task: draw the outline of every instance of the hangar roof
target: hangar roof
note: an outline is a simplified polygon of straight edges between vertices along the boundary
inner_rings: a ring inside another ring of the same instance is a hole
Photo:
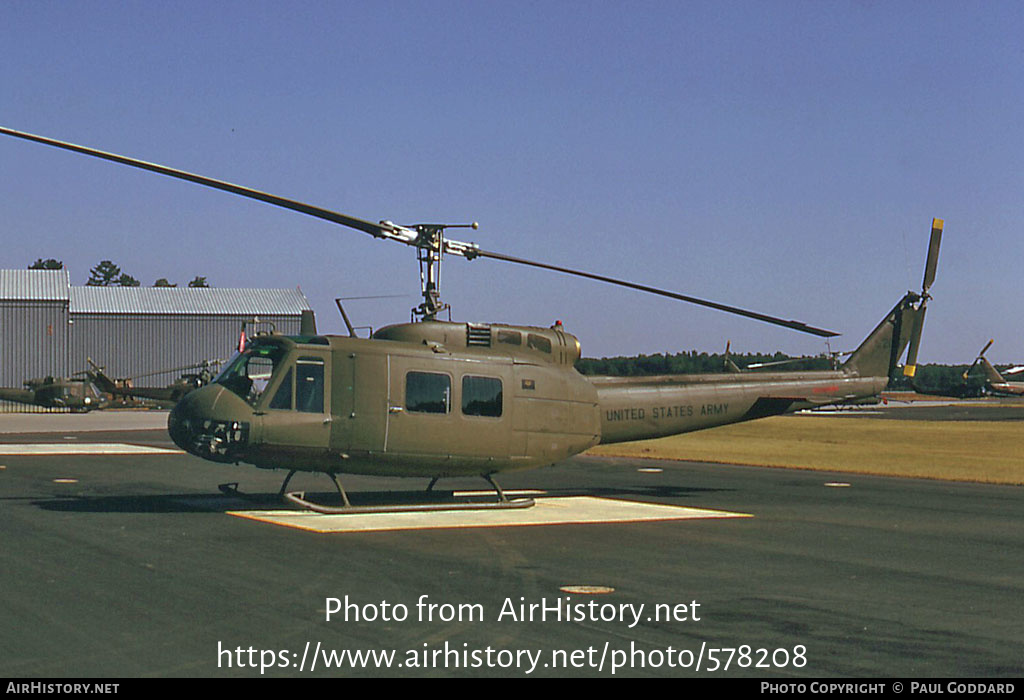
[[[59,270],[46,270],[16,269],[14,270],[0,270],[0,299],[5,300],[32,301],[68,301],[70,285],[69,272],[63,269]]]
[[[200,288],[182,287],[84,287],[71,287],[70,294],[70,313],[165,314],[172,315],[297,315],[311,307],[299,289]]]
[[[311,308],[300,289],[213,288],[171,287],[70,286],[68,270],[0,270],[0,301],[63,301],[68,303],[70,313],[190,315],[235,315],[296,316]]]

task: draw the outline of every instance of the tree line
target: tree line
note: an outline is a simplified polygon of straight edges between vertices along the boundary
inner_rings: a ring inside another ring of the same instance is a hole
[[[833,369],[833,359],[827,356],[805,357],[792,357],[780,352],[733,354],[700,352],[693,350],[687,352],[601,358],[581,358],[576,364],[576,370],[585,375],[618,376],[646,376],[661,375],[719,373],[727,371],[727,361],[731,361],[741,368],[758,363],[793,361],[783,365],[766,368],[767,371],[808,371]],[[955,365],[927,364],[918,366],[913,385],[897,370],[889,385],[890,390],[912,390],[915,386],[925,391],[946,392],[964,392],[965,384],[969,394],[980,389],[985,382],[979,371],[971,374],[965,382],[963,375],[969,368],[969,364]],[[759,370],[749,370],[753,374]]]
[[[85,286],[113,286],[136,287],[141,286],[141,282],[129,274],[122,272],[121,268],[110,260],[104,260],[90,270],[90,274]],[[31,269],[40,269],[51,270],[64,268],[63,262],[52,258],[46,260],[40,258],[27,267]],[[186,285],[189,287],[211,287],[205,276],[197,276]],[[153,287],[178,287],[177,283],[171,283],[166,277],[155,280]]]

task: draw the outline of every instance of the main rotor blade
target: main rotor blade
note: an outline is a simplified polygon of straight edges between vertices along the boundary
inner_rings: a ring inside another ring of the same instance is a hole
[[[746,317],[822,337],[836,337],[839,333],[810,326],[800,321],[783,319],[670,291],[592,273],[524,259],[481,249],[475,249],[466,254],[466,258],[484,257],[568,274],[625,287],[682,301]]]
[[[382,225],[352,217],[311,205],[252,189],[180,170],[123,156],[7,128],[0,126],[0,133],[142,169],[218,189],[292,210],[368,233],[376,237],[384,237],[391,229]]]
[[[805,360],[816,359],[811,357],[800,357],[796,358],[792,358],[784,360],[750,364],[745,367],[749,370],[775,366],[780,366],[780,365],[797,363]]]
[[[134,380],[162,374],[166,374],[180,372],[191,369],[200,369],[207,368],[224,363],[220,360],[208,360],[173,368],[152,371],[145,373],[126,377],[118,378],[121,380]]]
[[[397,240],[408,245],[422,247],[431,245],[421,240],[414,230],[386,222],[374,223],[304,203],[181,170],[7,128],[0,126],[0,133],[142,169],[265,202],[368,233],[375,237]],[[450,253],[464,256],[470,259],[481,256],[583,277],[707,307],[822,337],[835,337],[839,333],[813,327],[799,321],[783,319],[686,295],[600,275],[481,250],[475,245],[445,239],[445,250]]]

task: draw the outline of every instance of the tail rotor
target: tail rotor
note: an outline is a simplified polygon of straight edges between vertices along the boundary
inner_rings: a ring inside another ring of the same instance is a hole
[[[963,374],[963,380],[966,382],[970,373],[971,373],[977,364],[983,360],[985,353],[993,343],[995,339],[990,339],[988,343],[986,344],[972,364]]]
[[[906,363],[904,367],[904,376],[911,378],[916,374],[917,360],[927,303],[930,298],[929,291],[935,277],[944,222],[936,217],[933,221],[929,248],[920,297],[921,301],[911,329],[910,343]]]

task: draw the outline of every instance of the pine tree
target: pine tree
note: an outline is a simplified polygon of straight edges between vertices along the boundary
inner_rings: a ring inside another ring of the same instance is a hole
[[[28,269],[56,270],[63,269],[63,262],[52,258],[44,260],[40,258],[30,265]]]
[[[86,283],[87,286],[109,286],[114,284],[121,277],[121,269],[110,260],[103,260],[95,267],[90,270],[90,276]]]

